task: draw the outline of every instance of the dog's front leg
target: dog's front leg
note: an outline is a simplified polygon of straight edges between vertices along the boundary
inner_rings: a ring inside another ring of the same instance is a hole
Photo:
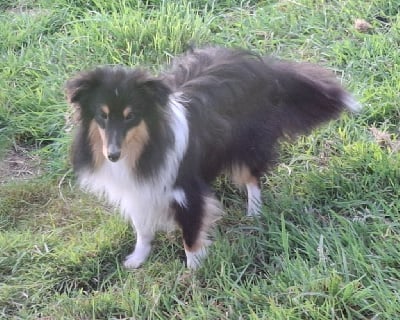
[[[207,249],[211,242],[208,238],[208,233],[214,222],[221,216],[222,212],[218,201],[210,195],[209,190],[201,184],[197,185],[196,182],[192,182],[186,187],[179,187],[175,193],[180,196],[176,197],[174,206],[176,215],[176,219],[182,230],[184,243],[184,247],[186,255],[188,268],[193,269],[197,269],[201,264],[207,254]]]
[[[129,255],[126,258],[124,262],[124,267],[128,268],[133,269],[140,267],[145,261],[148,257],[151,251],[152,244],[151,244],[154,238],[154,233],[150,232],[141,232],[137,231],[136,234],[137,240],[136,238],[136,243],[134,251]]]

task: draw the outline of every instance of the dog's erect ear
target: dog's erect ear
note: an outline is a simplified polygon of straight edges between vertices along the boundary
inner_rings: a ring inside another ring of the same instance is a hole
[[[169,94],[170,96],[171,90],[163,80],[155,78],[150,78],[139,83],[141,89],[143,90],[147,97],[151,99],[156,102],[156,104],[163,106],[167,103],[168,98]]]
[[[80,106],[83,98],[89,93],[98,85],[98,81],[94,75],[94,72],[85,72],[87,73],[82,73],[71,79],[66,82],[65,88],[65,92],[67,100],[71,105]]]

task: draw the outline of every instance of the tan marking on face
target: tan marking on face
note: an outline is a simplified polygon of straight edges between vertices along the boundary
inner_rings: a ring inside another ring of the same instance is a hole
[[[138,125],[132,128],[128,131],[124,140],[122,144],[121,151],[121,157],[126,158],[128,163],[133,167],[135,167],[136,163],[149,140],[149,134],[147,126],[143,120]]]
[[[100,109],[106,114],[108,115],[110,112],[109,107],[106,105],[102,105]]]
[[[251,183],[258,184],[258,179],[251,174],[250,170],[247,166],[243,165],[239,166],[233,166],[231,174],[233,182],[239,185],[243,185]]]
[[[89,130],[89,142],[91,146],[93,155],[93,159],[95,168],[97,168],[104,162],[105,158],[107,155],[107,151],[106,149],[107,143],[104,130],[99,127],[97,123],[93,120],[92,121]]]
[[[108,143],[105,131],[104,129],[98,126],[98,131],[101,138],[102,144],[102,153],[105,158],[108,158],[108,151],[107,149]]]

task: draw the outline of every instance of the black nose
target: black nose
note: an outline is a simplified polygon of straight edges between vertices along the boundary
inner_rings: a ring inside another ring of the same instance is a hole
[[[113,152],[108,154],[108,159],[113,162],[116,162],[120,157],[120,152]]]

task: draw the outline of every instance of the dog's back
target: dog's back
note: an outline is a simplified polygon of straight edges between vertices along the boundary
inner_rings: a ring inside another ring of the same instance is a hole
[[[180,91],[187,101],[186,106],[190,115],[189,119],[193,132],[190,154],[196,154],[197,158],[190,157],[190,162],[199,161],[203,177],[206,181],[214,179],[220,171],[243,166],[257,178],[269,168],[276,156],[276,141],[285,136],[294,136],[308,132],[319,124],[337,117],[345,108],[356,109],[357,105],[350,95],[340,86],[331,72],[312,64],[287,62],[261,57],[249,51],[223,48],[206,48],[194,50],[174,60],[170,71],[166,73],[165,78],[173,90]],[[200,151],[196,152],[193,147],[197,147]]]
[[[212,47],[201,49],[195,49],[175,59],[172,64],[171,70],[166,73],[169,84],[177,91],[182,91],[191,101],[191,105],[198,103],[209,111],[214,110],[225,116],[237,117],[255,112],[266,112],[279,116],[280,120],[294,119],[287,121],[283,121],[284,130],[296,134],[337,116],[346,107],[354,111],[358,110],[360,106],[339,84],[332,73],[316,65],[308,63],[299,63],[276,60],[268,57],[261,57],[252,52],[246,50]],[[296,122],[290,129],[289,121]],[[302,124],[297,126],[299,119]]]

